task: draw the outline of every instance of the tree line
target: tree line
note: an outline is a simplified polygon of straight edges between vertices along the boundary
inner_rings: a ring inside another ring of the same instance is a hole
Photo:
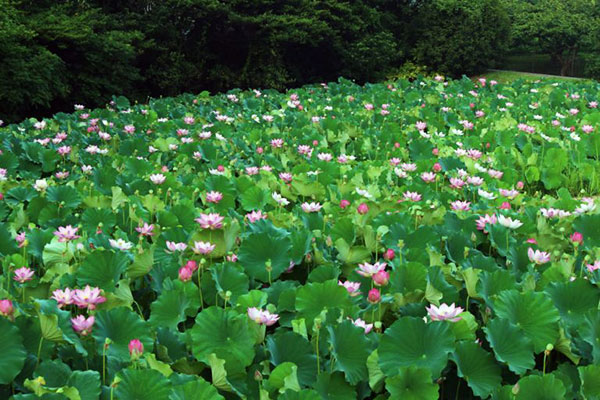
[[[114,95],[122,94],[132,99],[145,100],[149,97],[176,95],[183,92],[222,91],[234,88],[282,88],[346,77],[360,82],[377,81],[391,75],[407,63],[452,76],[476,73],[497,65],[511,44],[511,3],[506,1],[488,0],[0,0],[0,119],[15,121],[28,116],[40,116],[71,109],[76,102],[91,107],[104,104]],[[524,28],[519,28],[524,36],[531,34]]]

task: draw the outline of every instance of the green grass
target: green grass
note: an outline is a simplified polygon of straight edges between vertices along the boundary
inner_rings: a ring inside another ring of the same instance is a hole
[[[506,83],[521,79],[533,81],[534,80],[547,79],[563,81],[567,80],[572,81],[585,81],[588,79],[570,77],[550,76],[542,74],[530,73],[526,72],[514,71],[507,71],[491,70],[486,73],[473,77],[473,79],[484,77],[489,80],[495,80],[501,83]]]

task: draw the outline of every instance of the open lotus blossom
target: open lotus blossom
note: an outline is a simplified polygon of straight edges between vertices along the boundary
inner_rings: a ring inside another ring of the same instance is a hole
[[[540,208],[540,211],[542,215],[546,218],[563,218],[567,217],[571,215],[571,212],[560,209],[551,208],[545,209],[547,208]]]
[[[538,250],[534,250],[530,247],[529,247],[527,252],[529,260],[534,263],[538,265],[541,265],[550,261],[550,255],[549,253]]]
[[[223,197],[223,194],[217,191],[211,191],[206,194],[206,201],[212,203],[217,203],[221,201]]]
[[[504,215],[500,214],[498,216],[498,223],[503,226],[510,229],[517,229],[523,225],[523,224],[520,220],[516,219],[513,220],[513,219],[509,217],[505,217]]]
[[[421,174],[421,178],[424,182],[429,183],[434,182],[436,178],[436,174],[433,172],[425,172]]]
[[[371,264],[366,262],[358,265],[358,269],[356,271],[358,274],[369,278],[376,274],[377,272],[382,271],[387,267],[387,263],[383,262],[384,263],[376,262],[375,264]]]
[[[493,225],[497,223],[497,220],[496,215],[492,214],[492,215],[485,214],[485,215],[479,217],[479,218],[476,222],[476,226],[477,230],[483,231],[487,233],[486,229],[486,225]]]
[[[428,307],[426,307],[429,316],[432,321],[442,321],[447,320],[451,322],[457,322],[463,318],[459,316],[464,310],[464,309],[460,307],[456,307],[454,303],[448,305],[445,303],[443,303],[438,307],[432,304]]]
[[[185,251],[187,248],[187,244],[182,242],[178,242],[166,241],[166,245],[168,250],[172,252],[183,251]]]
[[[49,186],[47,181],[45,180],[47,179],[38,179],[40,180],[36,180],[34,185],[33,186],[36,191],[41,192],[45,191],[48,187]]]
[[[470,210],[470,205],[471,203],[466,201],[462,201],[456,200],[458,201],[451,202],[451,208],[456,211],[466,211]]]
[[[27,282],[27,281],[31,280],[34,275],[34,271],[27,267],[22,267],[20,268],[15,270],[13,279],[18,282],[21,283]]]
[[[145,223],[143,225],[135,228],[135,229],[139,234],[141,236],[153,236],[154,234],[153,229],[154,231],[154,225]]]
[[[425,131],[423,130],[427,129],[427,123],[422,121],[417,121],[415,125],[416,129],[420,131]]]
[[[364,329],[365,333],[366,334],[367,334],[372,330],[373,326],[373,324],[368,324],[363,320],[359,318],[355,319],[357,320],[351,320],[353,319],[349,318],[355,326],[359,327]]]
[[[574,213],[577,214],[581,214],[593,211],[597,208],[595,204],[594,199],[590,198],[583,198],[581,203],[580,206],[575,209]]]
[[[15,239],[18,244],[18,247],[21,248],[25,246],[26,244],[26,233],[24,232],[18,233]]]
[[[289,204],[289,200],[288,200],[278,193],[277,192],[273,192],[272,195],[273,200],[279,205],[282,206],[286,206]]]
[[[257,211],[253,211],[249,213],[246,214],[246,218],[248,219],[249,223],[253,223],[261,219],[265,219],[267,218],[267,214],[261,212],[263,211],[259,210]]]
[[[105,297],[101,296],[101,290],[97,287],[92,288],[88,285],[83,289],[75,289],[72,295],[72,299],[74,304],[81,308],[88,308],[89,310],[93,310],[97,307],[95,306],[106,301]]]
[[[151,174],[150,177],[149,177],[152,183],[159,185],[165,182],[166,178],[163,174]]]
[[[263,325],[270,326],[276,323],[279,319],[279,314],[273,314],[266,310],[261,310],[254,307],[251,307],[247,309],[248,316],[254,321],[259,324]]]
[[[360,282],[345,281],[347,282],[338,281],[338,285],[343,286],[348,292],[351,297],[354,297],[360,294],[359,288],[360,290]]]
[[[79,315],[76,317],[71,319],[72,328],[78,333],[83,336],[90,334],[93,326],[95,322],[95,317],[90,315],[87,319],[83,315]]]
[[[292,174],[290,173],[285,172],[281,172],[280,174],[279,172],[279,178],[283,180],[284,182],[288,183],[292,181]]]
[[[72,292],[70,288],[65,288],[64,290],[58,289],[54,290],[51,298],[57,301],[59,309],[60,308],[64,307],[62,306],[73,304],[73,296],[74,292],[73,290]]]
[[[108,239],[111,246],[112,247],[119,250],[124,251],[130,250],[133,246],[133,243],[124,240],[120,238],[116,240],[112,239]]]
[[[406,191],[408,192],[404,192],[403,195],[404,200],[416,202],[421,200],[422,198],[421,194],[414,192]]]
[[[64,242],[76,239],[80,237],[77,233],[77,232],[79,228],[73,227],[70,225],[68,225],[64,227],[58,227],[57,231],[54,232],[54,235],[58,237],[58,241],[60,242]]]
[[[13,315],[14,311],[14,307],[12,301],[8,299],[4,299],[0,300],[0,315],[2,316],[11,318]]]
[[[213,230],[223,228],[223,223],[224,217],[216,213],[211,213],[207,214],[201,213],[199,218],[196,218],[195,221],[200,224],[201,228]]]
[[[216,248],[216,244],[212,244],[209,242],[198,241],[194,241],[194,246],[193,244],[192,251],[196,254],[205,254],[203,255],[209,254]]]
[[[307,203],[309,202],[303,202],[301,206],[302,210],[307,213],[318,212],[322,207],[323,206],[319,203],[315,202]]]
[[[515,198],[519,193],[517,190],[513,189],[499,189],[499,193],[503,196],[508,198],[511,199]]]
[[[593,264],[587,264],[586,266],[589,272],[592,273],[595,271],[600,269],[600,260],[596,260]]]
[[[482,197],[488,200],[493,200],[497,198],[497,196],[492,193],[486,191],[482,189],[478,189],[478,194]]]

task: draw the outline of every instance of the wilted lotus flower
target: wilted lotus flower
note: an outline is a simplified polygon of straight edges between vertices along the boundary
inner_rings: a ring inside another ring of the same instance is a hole
[[[342,282],[338,280],[338,285],[343,286],[348,292],[351,297],[354,297],[361,293],[359,291],[360,286],[360,282],[354,282],[350,281]]]
[[[528,256],[530,261],[538,265],[541,265],[550,261],[550,254],[546,252],[543,252],[539,250],[535,250],[535,252],[532,248],[528,248]]]
[[[222,228],[223,224],[224,217],[221,216],[217,213],[213,213],[205,214],[201,213],[199,218],[196,218],[195,221],[200,224],[201,228],[205,229],[209,229],[213,230]]]
[[[276,323],[279,318],[278,314],[273,314],[266,310],[261,310],[254,307],[250,307],[247,311],[249,317],[257,323],[263,325],[270,326]]]
[[[353,319],[349,318],[355,326],[359,327],[364,329],[365,333],[366,334],[367,334],[372,330],[373,324],[368,324],[363,320],[359,318],[355,319],[357,320],[351,320]]]
[[[76,239],[80,237],[80,236],[76,234],[79,228],[75,228],[70,225],[65,226],[67,227],[58,227],[58,230],[54,232],[54,235],[58,237],[58,241],[60,242],[64,242]]]
[[[216,247],[216,245],[209,242],[195,241],[194,242],[194,246],[192,247],[192,251],[196,254],[205,254],[203,255],[210,254]]]
[[[304,212],[308,213],[317,212],[322,208],[322,205],[321,204],[317,202],[313,202],[309,203],[308,202],[304,202],[301,206]]]
[[[512,218],[503,216],[501,213],[499,216],[498,214],[498,223],[503,226],[510,229],[517,229],[523,225],[523,224],[520,220],[516,219],[513,220]]]
[[[20,282],[18,283],[23,283],[28,281],[31,280],[35,272],[27,267],[23,267],[14,271],[14,280]]]
[[[126,241],[120,238],[118,240],[110,239],[109,240],[110,245],[114,248],[119,250],[124,251],[130,250],[133,246],[133,243],[129,242]]]
[[[75,289],[72,298],[74,304],[81,308],[87,308],[91,310],[95,309],[97,304],[105,302],[106,298],[100,295],[100,290],[97,286],[92,289],[89,285],[87,285],[83,290],[79,289]]]
[[[185,251],[187,247],[187,245],[186,243],[178,242],[166,241],[166,245],[169,251],[170,250],[172,252],[181,251]]]
[[[429,316],[432,321],[440,321],[447,320],[452,322],[456,322],[462,319],[458,315],[464,311],[461,307],[456,307],[454,303],[449,306],[444,303],[439,306],[439,308],[432,304],[428,307],[425,308],[428,312]]]
[[[77,317],[71,318],[72,328],[77,332],[83,336],[90,334],[95,321],[95,316],[91,316],[86,319],[83,315],[78,315]]]
[[[360,263],[356,272],[360,275],[364,276],[365,277],[371,277],[377,273],[377,272],[385,270],[387,263],[382,263],[376,262],[375,264],[371,264],[365,262],[365,263],[361,264]]]
[[[150,177],[149,177],[152,182],[153,183],[159,185],[165,182],[166,178],[163,174],[151,174]]]

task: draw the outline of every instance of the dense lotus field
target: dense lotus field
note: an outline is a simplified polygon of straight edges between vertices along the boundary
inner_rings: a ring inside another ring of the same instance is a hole
[[[446,81],[440,78],[360,87],[346,80],[282,92],[233,91],[225,95],[186,95],[134,105],[121,96],[104,109],[91,110],[76,104],[74,113],[0,128],[0,255],[0,398],[5,399],[251,399],[588,399],[600,399],[600,183],[600,87],[599,83],[541,82]]]

